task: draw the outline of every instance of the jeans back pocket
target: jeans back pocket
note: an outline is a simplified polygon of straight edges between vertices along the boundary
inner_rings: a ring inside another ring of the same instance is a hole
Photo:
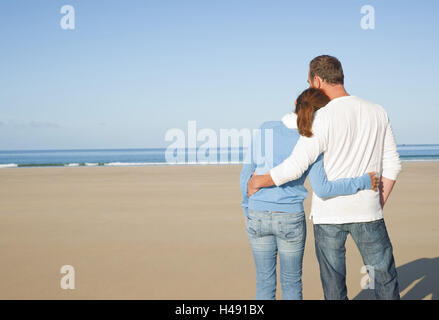
[[[304,217],[303,219],[299,219],[295,221],[279,221],[279,237],[285,240],[290,241],[302,241],[305,236],[306,228],[306,223]]]
[[[257,218],[247,217],[246,229],[247,233],[250,237],[260,237],[261,235],[261,228],[262,222],[261,220]]]

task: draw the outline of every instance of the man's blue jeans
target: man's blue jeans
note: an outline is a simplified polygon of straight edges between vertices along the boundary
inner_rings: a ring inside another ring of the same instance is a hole
[[[314,229],[316,254],[320,267],[320,273],[325,299],[330,300],[347,300],[345,252],[346,254],[345,244],[348,234],[351,235],[359,250],[365,264],[368,268],[373,270],[374,281],[373,285],[376,298],[381,299],[395,300],[400,298],[397,277],[393,255],[393,251],[386,227],[383,219],[377,221],[362,223],[336,224],[332,225],[328,224],[315,224]]]
[[[248,237],[253,253],[256,270],[256,300],[274,300],[276,293],[276,275],[277,253],[279,251],[280,269],[280,278],[282,289],[282,299],[287,300],[298,300],[302,299],[302,266],[306,235],[306,222],[304,213],[285,213],[269,211],[262,212],[260,211],[248,210],[247,224],[246,227]]]

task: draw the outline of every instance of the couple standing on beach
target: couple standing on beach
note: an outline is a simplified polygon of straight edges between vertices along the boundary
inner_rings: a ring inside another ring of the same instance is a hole
[[[383,218],[383,208],[392,190],[401,167],[394,137],[386,111],[381,106],[348,94],[344,87],[344,76],[341,63],[335,57],[324,55],[313,59],[310,64],[308,78],[310,88],[301,93],[296,101],[295,111],[284,116],[282,120],[262,123],[261,131],[270,130],[270,139],[264,139],[262,133],[260,141],[253,141],[253,152],[257,149],[263,154],[262,161],[251,160],[244,164],[241,174],[242,206],[246,216],[246,231],[253,253],[256,270],[256,299],[275,299],[277,254],[279,253],[281,286],[283,299],[302,299],[302,266],[306,235],[306,223],[303,204],[308,192],[303,185],[307,176],[313,189],[311,215],[314,226],[315,247],[325,299],[347,300],[345,243],[349,233],[359,249],[364,263],[374,274],[372,286],[377,299],[399,299],[399,289],[392,247]]]

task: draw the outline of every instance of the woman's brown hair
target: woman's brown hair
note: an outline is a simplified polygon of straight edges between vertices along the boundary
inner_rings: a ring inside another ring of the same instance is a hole
[[[320,89],[312,88],[308,88],[300,94],[296,101],[296,107],[295,112],[297,115],[297,120],[298,130],[301,135],[308,137],[312,137],[312,125],[315,111],[325,106],[330,100],[328,96]]]

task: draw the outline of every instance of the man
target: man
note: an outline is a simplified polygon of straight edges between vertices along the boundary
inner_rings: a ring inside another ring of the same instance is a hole
[[[345,243],[348,233],[353,238],[369,271],[373,268],[374,276],[374,288],[377,299],[399,299],[399,291],[392,246],[384,223],[382,209],[389,197],[401,168],[394,137],[386,111],[380,106],[348,94],[344,87],[344,76],[341,63],[335,57],[324,55],[311,60],[308,78],[309,86],[322,89],[331,100],[325,107],[316,112],[312,130],[314,134],[311,138],[301,137],[290,156],[266,175],[254,175],[248,184],[249,196],[264,186],[281,185],[289,181],[298,179],[317,158],[320,154],[324,153],[324,168],[329,180],[359,176],[367,172],[374,171],[381,173],[380,193],[370,190],[364,190],[352,195],[335,197],[323,200],[313,193],[311,214],[314,224],[315,246],[325,299],[347,300],[345,250]]]

